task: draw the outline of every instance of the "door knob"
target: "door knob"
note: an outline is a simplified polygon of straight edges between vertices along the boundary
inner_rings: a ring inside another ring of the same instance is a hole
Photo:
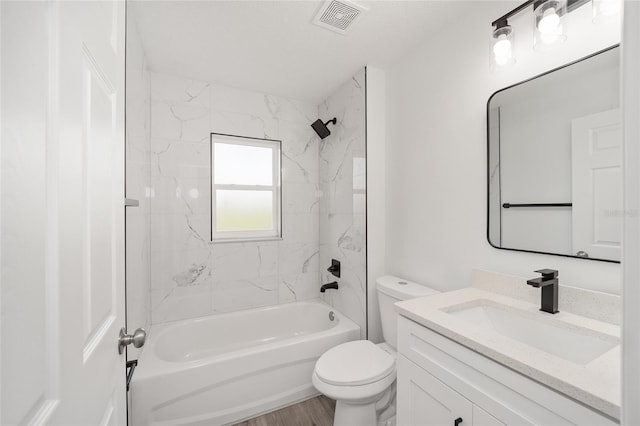
[[[146,333],[144,329],[140,328],[136,329],[132,335],[126,334],[126,330],[123,326],[120,330],[118,342],[118,350],[119,354],[122,354],[125,346],[133,343],[134,347],[139,348],[143,346],[145,342],[146,338]]]

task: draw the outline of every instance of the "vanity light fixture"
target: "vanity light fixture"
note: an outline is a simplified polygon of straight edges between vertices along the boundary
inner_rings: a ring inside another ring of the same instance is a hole
[[[515,55],[513,47],[514,30],[508,23],[509,19],[532,6],[534,18],[534,49],[543,50],[548,47],[565,41],[567,37],[565,24],[566,16],[574,10],[587,3],[592,2],[594,22],[600,21],[607,17],[619,14],[622,8],[622,0],[528,0],[491,23],[493,28],[491,48],[492,64],[494,69],[501,69],[515,63]]]
[[[492,34],[492,62],[495,69],[501,69],[515,63],[515,57],[513,53],[513,31],[506,19],[498,23]]]
[[[622,8],[622,0],[592,0],[593,16],[593,22],[597,23],[605,21],[617,15],[621,12]]]
[[[534,48],[540,50],[555,44],[561,43],[566,40],[566,36],[563,26],[563,21],[566,14],[566,8],[567,4],[566,0],[538,0],[534,2],[534,18],[535,22],[534,39]]]

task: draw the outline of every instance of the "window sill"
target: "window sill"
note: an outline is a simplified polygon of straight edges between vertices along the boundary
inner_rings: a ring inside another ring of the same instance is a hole
[[[283,237],[266,237],[262,238],[239,238],[219,239],[215,239],[211,242],[214,244],[239,243],[262,242],[283,241]]]

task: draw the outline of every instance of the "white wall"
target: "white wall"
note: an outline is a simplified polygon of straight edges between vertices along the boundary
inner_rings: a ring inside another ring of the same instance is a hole
[[[562,283],[620,294],[620,266],[616,264],[500,250],[491,247],[486,240],[486,103],[490,95],[497,90],[607,47],[619,41],[619,24],[596,26],[591,24],[589,3],[571,14],[569,38],[563,45],[546,52],[534,52],[531,47],[532,33],[532,12],[525,12],[513,22],[517,37],[515,47],[518,62],[511,69],[492,73],[490,65],[490,23],[513,7],[513,3],[469,2],[469,14],[460,17],[454,29],[448,30],[429,40],[415,52],[387,71],[387,241],[386,252],[388,272],[444,290],[469,286],[472,268],[482,268],[526,277],[535,276],[533,270],[543,267],[558,269]]]

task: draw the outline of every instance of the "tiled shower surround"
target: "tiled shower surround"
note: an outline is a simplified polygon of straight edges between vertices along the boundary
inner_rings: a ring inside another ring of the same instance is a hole
[[[366,203],[366,164],[365,149],[366,145],[365,70],[363,69],[319,106],[320,117],[324,122],[334,117],[338,118],[336,126],[330,126],[332,134],[320,142],[320,185],[322,193],[320,213],[320,265],[330,265],[332,258],[340,260],[342,267],[339,291],[327,291],[326,301],[361,326],[361,337],[366,338]],[[335,279],[325,268],[321,268],[322,282],[327,283]]]
[[[232,88],[151,72],[151,317],[154,324],[170,321],[320,297],[321,273],[330,263],[320,263],[320,217],[339,217],[354,207],[351,198],[343,209],[335,208],[335,203],[343,200],[334,197],[329,205],[325,203],[324,186],[320,178],[323,161],[343,161],[348,152],[340,149],[330,154],[343,137],[322,143],[309,125],[319,117],[317,105],[251,91]],[[210,243],[210,136],[212,132],[282,141],[282,209],[283,239],[270,241]],[[344,248],[344,238],[336,237],[337,246]],[[348,160],[344,172],[351,173],[352,160]],[[328,301],[340,304],[342,299],[328,297]],[[339,136],[344,131],[340,124],[335,130]],[[341,285],[348,289],[353,285],[342,280]],[[358,240],[357,244],[363,245],[365,240]],[[345,280],[351,279],[347,270]],[[364,290],[361,298],[350,299],[364,300]],[[359,307],[348,311],[359,312]],[[335,180],[336,174],[326,182]]]

